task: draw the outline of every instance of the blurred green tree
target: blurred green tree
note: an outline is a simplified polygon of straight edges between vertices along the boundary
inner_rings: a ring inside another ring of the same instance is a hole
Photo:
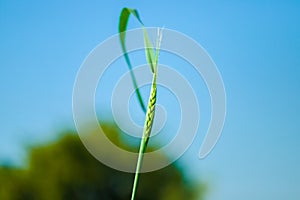
[[[28,166],[22,169],[9,167],[0,167],[0,199],[3,200],[126,200],[130,199],[133,176],[133,174],[117,171],[104,165],[94,158],[89,153],[82,144],[76,133],[70,131],[66,133],[58,140],[52,143],[32,148],[29,153]],[[137,199],[144,200],[182,200],[203,199],[204,188],[203,184],[195,183],[190,183],[184,179],[183,174],[175,164],[173,164],[165,168],[154,172],[142,174],[138,192]],[[120,143],[119,135],[119,131],[115,126],[109,125],[104,126],[105,132],[114,143]]]

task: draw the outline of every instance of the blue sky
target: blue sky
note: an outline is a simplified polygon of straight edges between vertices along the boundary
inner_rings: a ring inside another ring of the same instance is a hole
[[[71,99],[74,80],[82,61],[95,46],[117,32],[118,16],[123,6],[138,8],[146,26],[162,26],[182,32],[193,38],[206,49],[217,65],[223,78],[227,95],[227,118],[222,136],[213,152],[205,160],[198,160],[196,154],[202,139],[199,135],[195,143],[181,160],[186,170],[194,177],[198,177],[209,183],[208,200],[288,199],[295,200],[300,198],[300,144],[300,96],[299,92],[300,80],[300,29],[299,25],[300,13],[300,3],[296,1],[220,1],[186,1],[177,3],[170,1],[84,1],[32,1],[20,2],[4,0],[0,2],[0,23],[1,29],[0,62],[1,120],[0,163],[19,163],[24,157],[23,146],[52,139],[54,133],[66,127],[73,128]],[[137,23],[131,20],[130,27],[138,27]]]

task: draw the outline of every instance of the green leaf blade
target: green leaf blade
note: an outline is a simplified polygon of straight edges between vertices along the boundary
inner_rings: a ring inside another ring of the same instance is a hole
[[[148,63],[148,65],[149,65],[152,72],[153,74],[154,72],[154,63],[155,59],[153,46],[150,39],[148,34],[145,28],[143,27],[144,40],[145,50],[146,59]]]
[[[126,34],[127,26],[130,15],[131,14],[133,14],[138,20],[142,25],[142,22],[137,11],[133,9],[125,8],[123,8],[120,15],[119,24],[119,34],[121,46],[122,50],[124,54],[125,60],[128,66],[134,87],[134,88],[136,92],[139,103],[145,114],[146,112],[146,107],[145,105],[139,89],[138,86],[135,76],[132,70],[132,65],[127,52],[126,45]]]

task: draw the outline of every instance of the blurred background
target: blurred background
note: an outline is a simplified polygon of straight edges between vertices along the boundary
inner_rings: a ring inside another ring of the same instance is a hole
[[[300,80],[300,29],[299,25],[300,13],[300,1],[198,1],[194,0],[182,2],[166,1],[72,1],[30,1],[22,2],[1,0],[0,5],[0,59],[1,122],[0,155],[0,199],[128,199],[131,191],[132,174],[121,173],[106,167],[92,157],[84,148],[77,136],[72,116],[72,91],[77,72],[84,59],[94,47],[118,31],[119,14],[123,6],[137,8],[146,26],[162,26],[179,31],[193,38],[206,49],[217,65],[223,78],[227,95],[227,117],[222,135],[217,145],[207,158],[199,161],[198,156],[199,149],[209,122],[209,94],[205,91],[199,91],[201,115],[200,129],[196,139],[189,150],[174,164],[163,170],[143,175],[139,189],[139,199],[197,199],[216,200],[285,199],[296,200],[300,198],[300,96],[299,92]],[[112,122],[111,115],[98,92],[96,106],[99,114],[108,130],[106,134],[115,136],[110,139],[122,143],[118,136],[121,132]],[[175,62],[174,58],[161,55],[162,62],[182,71],[184,63]],[[128,70],[124,61],[120,60],[119,73],[124,73]],[[176,115],[175,120],[167,125],[168,130],[176,129]],[[132,19],[129,24],[129,28],[137,28],[138,24]],[[204,83],[199,80],[199,87],[205,89]],[[138,117],[132,116],[139,124]]]

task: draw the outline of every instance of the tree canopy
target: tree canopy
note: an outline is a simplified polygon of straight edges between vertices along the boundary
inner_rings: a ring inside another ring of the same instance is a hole
[[[0,199],[7,200],[99,200],[128,200],[130,197],[133,179],[133,174],[118,171],[110,168],[104,165],[90,155],[81,142],[78,136],[73,132],[68,132],[54,142],[34,147],[29,150],[28,155],[28,165],[22,168],[6,167],[0,167]],[[174,164],[165,168],[154,172],[142,174],[136,198],[142,200],[162,200],[203,199],[203,184],[195,183],[191,183],[185,179],[182,171]],[[110,124],[106,129],[106,134],[117,143],[118,139],[119,130]]]

